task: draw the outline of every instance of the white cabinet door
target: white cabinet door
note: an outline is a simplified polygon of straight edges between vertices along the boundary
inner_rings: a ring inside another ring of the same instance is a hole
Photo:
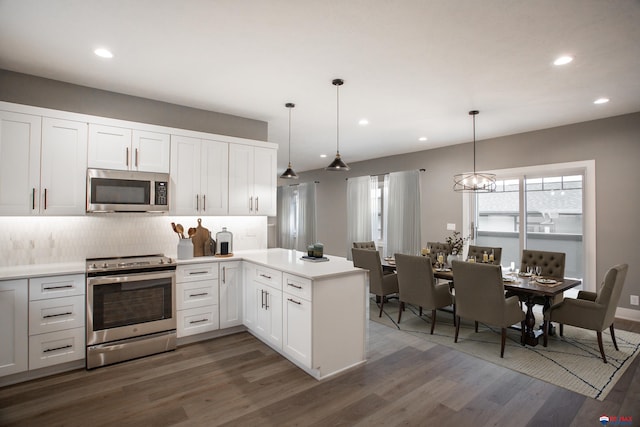
[[[171,190],[170,194],[171,212],[175,215],[197,215],[199,212],[199,199],[201,191],[200,187],[201,179],[200,174],[201,146],[200,139],[180,136],[171,136]]]
[[[131,147],[132,137],[132,133],[130,129],[94,124],[89,124],[88,151],[88,167],[118,170],[129,170],[132,159]]]
[[[229,165],[228,160],[229,143],[206,140],[202,140],[201,151],[201,181],[202,203],[200,207],[201,213],[205,215],[226,215],[228,212],[228,199],[229,195],[228,178]]]
[[[266,286],[257,286],[256,299],[258,303],[258,310],[256,326],[256,332],[260,335],[272,346],[277,349],[282,349],[282,292],[273,288]]]
[[[39,188],[40,162],[41,117],[9,112],[0,111],[0,215],[29,215],[38,211],[37,200]]]
[[[254,190],[253,186],[254,182],[254,166],[253,162],[254,154],[254,147],[237,144],[231,144],[229,148],[229,215],[248,215],[254,213]]]
[[[243,302],[241,266],[241,261],[234,261],[230,262],[224,262],[220,263],[220,328],[222,329],[243,324],[243,314],[242,316]]]
[[[245,262],[243,268],[243,314],[243,323],[250,330],[255,331],[257,326],[257,313],[259,308],[260,300],[258,296],[260,292],[257,287],[257,284],[251,279],[255,273],[255,267],[252,265]]]
[[[44,117],[42,127],[41,164],[41,178],[40,213],[47,215],[84,215],[86,208],[86,177],[87,155],[87,124],[78,122]]]
[[[275,149],[261,148],[256,146],[254,153],[254,194],[255,200],[254,213],[258,215],[276,216],[277,203],[276,199],[277,189],[277,153]]]
[[[0,281],[0,376],[26,371],[28,366],[28,284],[26,278],[20,280]]]
[[[312,318],[312,307],[311,302],[294,295],[283,293],[283,350],[285,354],[307,367],[311,368]]]
[[[137,130],[133,130],[132,137],[132,152],[133,158],[130,164],[132,164],[132,169],[140,171],[163,173],[169,173],[170,169],[170,136],[166,134]]]

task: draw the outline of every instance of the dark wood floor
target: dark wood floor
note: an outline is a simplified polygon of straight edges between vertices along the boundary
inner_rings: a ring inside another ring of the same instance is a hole
[[[91,371],[79,370],[11,386],[0,388],[0,426],[51,426],[210,426],[217,425],[250,426],[341,426],[402,425],[417,426],[440,425],[465,426],[597,426],[600,415],[633,417],[634,425],[640,425],[640,357],[636,359],[606,399],[600,402],[439,345],[434,345],[404,333],[370,322],[369,361],[363,366],[321,382],[314,380],[249,334],[243,333],[181,347],[176,351]],[[640,333],[640,324],[622,321],[616,327]]]

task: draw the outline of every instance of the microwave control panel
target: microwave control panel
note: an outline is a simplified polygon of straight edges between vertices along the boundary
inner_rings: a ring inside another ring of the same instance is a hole
[[[167,198],[167,191],[168,183],[164,181],[155,181],[155,205],[168,205]]]

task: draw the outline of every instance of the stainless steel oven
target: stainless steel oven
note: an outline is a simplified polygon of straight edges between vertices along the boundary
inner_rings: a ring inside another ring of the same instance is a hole
[[[152,256],[87,260],[86,357],[86,367],[89,369],[174,349],[176,348],[175,263],[169,258],[158,255]]]

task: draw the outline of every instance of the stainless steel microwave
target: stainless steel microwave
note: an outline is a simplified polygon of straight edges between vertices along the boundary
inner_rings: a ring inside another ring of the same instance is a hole
[[[88,168],[87,173],[87,212],[156,212],[163,213],[169,211],[169,174],[133,171],[124,171]]]

